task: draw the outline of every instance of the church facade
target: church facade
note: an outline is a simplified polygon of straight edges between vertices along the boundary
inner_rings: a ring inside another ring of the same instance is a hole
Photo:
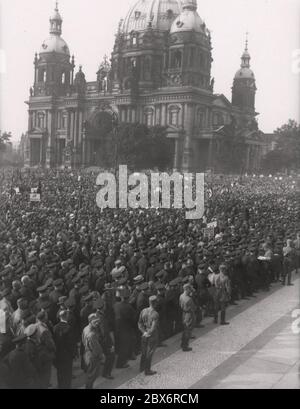
[[[262,152],[261,133],[258,128],[255,107],[256,84],[254,74],[250,67],[250,56],[247,42],[241,61],[241,66],[234,78],[231,103],[224,95],[214,93],[214,80],[211,76],[212,56],[212,46],[210,32],[197,12],[197,0],[138,0],[130,9],[125,19],[120,22],[110,61],[106,56],[99,68],[95,81],[87,82],[82,67],[75,71],[75,58],[71,55],[67,44],[62,37],[62,19],[57,6],[50,20],[50,35],[43,43],[39,53],[34,56],[34,86],[30,89],[28,131],[24,145],[25,166],[42,166],[48,168],[77,168],[101,165],[99,155],[101,132],[111,132],[115,121],[127,123],[143,123],[150,127],[157,125],[166,127],[174,160],[174,169],[185,171],[201,171],[214,168],[217,154],[223,137],[230,132],[243,139],[246,147],[245,172],[259,169]]]

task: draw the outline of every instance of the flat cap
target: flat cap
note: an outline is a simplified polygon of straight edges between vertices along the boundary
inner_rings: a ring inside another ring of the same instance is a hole
[[[147,290],[149,288],[148,283],[144,283],[140,285],[139,288],[141,290]]]
[[[153,302],[157,301],[157,296],[153,295],[149,297],[149,302]]]
[[[93,294],[88,294],[87,296],[83,298],[83,301],[86,302],[93,300]]]
[[[138,284],[139,283],[143,282],[144,280],[144,279],[143,275],[139,275],[137,276],[133,279],[134,283]]]
[[[54,281],[53,284],[55,287],[62,285],[64,284],[62,283],[64,283],[62,279],[58,279]]]

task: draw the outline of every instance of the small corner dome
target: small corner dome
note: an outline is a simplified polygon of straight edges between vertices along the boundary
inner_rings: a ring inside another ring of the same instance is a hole
[[[196,11],[188,10],[190,9],[185,9],[174,21],[171,27],[170,34],[181,32],[194,31],[200,33],[206,34],[206,27],[204,22]]]
[[[59,36],[55,35],[52,35],[46,39],[43,43],[40,50],[40,54],[47,53],[51,53],[53,52],[70,56],[70,51],[68,46],[66,42]]]

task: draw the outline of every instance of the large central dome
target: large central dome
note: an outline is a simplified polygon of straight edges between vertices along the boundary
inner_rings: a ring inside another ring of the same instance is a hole
[[[141,31],[146,30],[149,25],[154,29],[162,31],[169,31],[174,20],[182,11],[182,4],[181,0],[138,0],[130,10],[125,19],[123,25],[123,29],[124,33],[130,33],[133,31]]]

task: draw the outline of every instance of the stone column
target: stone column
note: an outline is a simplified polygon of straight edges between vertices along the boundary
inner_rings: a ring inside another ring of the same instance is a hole
[[[192,137],[193,139],[192,131],[193,133],[194,115],[195,107],[192,103],[189,103],[185,104],[185,114],[184,129],[185,133],[184,137],[183,158],[183,162],[182,167],[183,171],[189,171],[193,170],[193,142]]]
[[[125,122],[125,109],[123,106],[120,110],[121,122]]]
[[[40,142],[40,161],[39,159],[40,164],[42,164],[43,156],[43,137],[39,140]]]
[[[134,108],[136,107],[132,108],[132,123],[135,123],[136,121],[136,108]]]
[[[162,104],[161,107],[161,124],[162,126],[166,126],[167,125],[166,118],[166,104]]]
[[[174,169],[175,171],[179,170],[179,138],[175,138],[177,139],[174,139]]]
[[[129,123],[133,122],[132,121],[132,109],[133,108],[129,107],[127,109],[127,117],[126,121]]]
[[[71,139],[71,110],[68,110],[67,113],[68,114],[67,117],[67,139]]]
[[[213,162],[213,139],[210,139],[209,141],[208,158],[208,167],[211,169]]]
[[[30,111],[28,111],[28,130],[29,132],[32,128],[32,112]]]
[[[78,111],[77,116],[76,136],[74,141],[73,160],[73,166],[77,168],[78,166],[79,168],[80,160],[80,149],[79,147],[81,143],[82,137],[83,115],[82,111]]]
[[[159,105],[155,107],[155,125],[159,125],[161,122],[161,108]]]
[[[81,165],[85,167],[86,165],[87,148],[86,134],[85,130],[83,130],[82,137],[82,152],[81,161]]]
[[[70,135],[69,137],[71,141],[74,141],[74,115],[75,117],[74,112],[75,111],[71,110],[71,115],[70,130]]]
[[[47,120],[47,124],[48,136],[46,147],[46,168],[51,168],[54,164],[54,128],[53,124],[54,120],[54,110],[48,110],[46,116]]]

